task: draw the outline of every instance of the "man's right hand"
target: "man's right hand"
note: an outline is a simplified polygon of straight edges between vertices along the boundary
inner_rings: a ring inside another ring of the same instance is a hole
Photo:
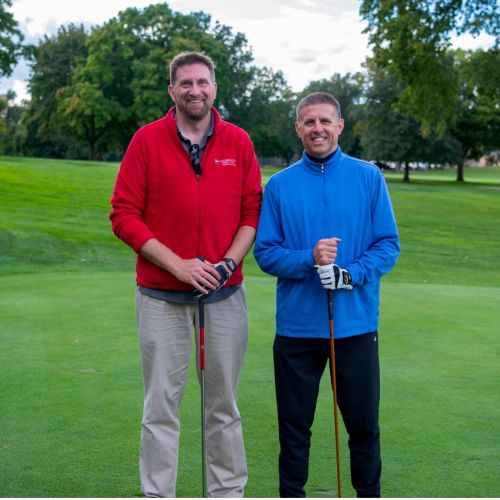
[[[322,265],[329,264],[335,262],[337,254],[337,246],[342,240],[336,237],[324,239],[319,240],[313,250],[313,257],[315,265]]]
[[[140,250],[140,254],[155,264],[169,272],[182,282],[189,284],[197,290],[203,293],[216,289],[219,285],[220,274],[217,271],[212,263],[200,258],[183,259],[154,237],[143,245]]]
[[[191,285],[202,294],[207,294],[210,290],[214,290],[220,286],[220,275],[213,265],[213,264],[205,260],[200,260],[198,257],[193,259],[180,259],[178,263],[171,268],[171,273],[180,280]]]

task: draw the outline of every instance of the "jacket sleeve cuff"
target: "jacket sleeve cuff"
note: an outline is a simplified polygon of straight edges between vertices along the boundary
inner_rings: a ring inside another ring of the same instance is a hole
[[[127,225],[121,228],[121,230],[117,231],[117,236],[130,246],[137,254],[147,241],[156,237],[154,233],[140,220],[136,220],[134,221],[129,221]]]

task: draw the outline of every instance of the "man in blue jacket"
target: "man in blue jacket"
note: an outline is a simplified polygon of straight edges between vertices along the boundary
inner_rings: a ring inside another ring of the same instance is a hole
[[[266,187],[254,251],[257,262],[263,271],[277,277],[276,336],[273,349],[280,445],[279,470],[281,497],[304,497],[307,479],[311,431],[321,378],[330,355],[328,310],[325,290],[333,290],[338,403],[349,437],[351,480],[358,497],[379,497],[381,468],[379,424],[378,419],[380,386],[378,348],[378,327],[380,278],[394,267],[400,250],[397,226],[384,178],[377,166],[343,154],[337,142],[344,125],[338,101],[330,94],[317,92],[304,97],[298,104],[296,130],[306,150],[299,161],[271,177]]]

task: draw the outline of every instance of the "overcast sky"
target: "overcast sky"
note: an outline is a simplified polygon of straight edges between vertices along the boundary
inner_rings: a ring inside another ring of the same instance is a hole
[[[282,71],[289,85],[296,91],[302,90],[310,81],[329,77],[336,73],[344,74],[361,70],[363,61],[370,51],[367,45],[367,36],[362,33],[365,23],[358,17],[359,1],[355,0],[168,0],[168,4],[173,10],[185,13],[201,10],[212,15],[212,20],[231,26],[234,32],[244,33],[253,52],[255,64]],[[11,10],[28,42],[36,44],[44,35],[55,34],[59,26],[70,24],[101,25],[128,7],[141,8],[154,3],[163,3],[152,0],[44,0],[14,0]],[[0,78],[0,94],[12,88],[20,98],[27,97],[26,82],[29,72],[26,64],[19,64],[10,78]],[[492,45],[491,37],[481,36],[475,40],[465,36],[458,44],[464,48],[486,48]]]

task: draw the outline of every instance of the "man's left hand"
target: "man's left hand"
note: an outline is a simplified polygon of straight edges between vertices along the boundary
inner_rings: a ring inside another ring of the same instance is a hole
[[[329,290],[340,290],[338,289],[352,290],[353,286],[351,285],[352,281],[349,271],[340,267],[336,264],[327,264],[325,265],[316,265],[318,275],[319,275],[323,288]]]
[[[225,263],[222,261],[214,264],[214,269],[218,272],[220,276],[218,280],[219,282],[218,286],[214,289],[208,290],[204,293],[195,290],[195,296],[198,300],[206,298],[212,295],[218,291],[228,280],[232,273],[228,269]]]

